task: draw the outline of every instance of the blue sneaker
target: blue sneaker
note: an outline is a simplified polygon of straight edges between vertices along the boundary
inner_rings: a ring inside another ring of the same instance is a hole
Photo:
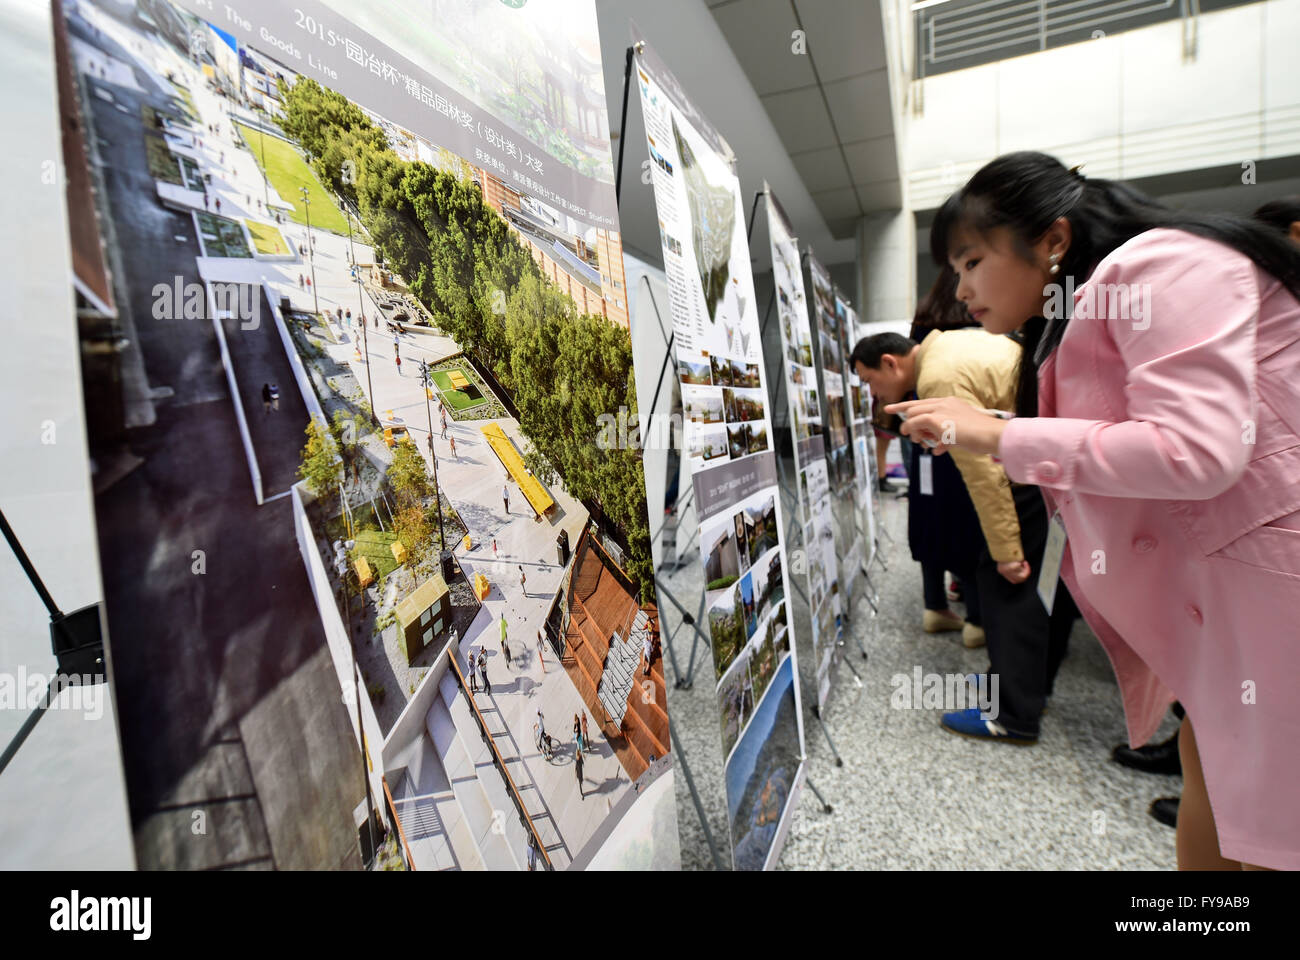
[[[1004,727],[985,715],[977,707],[944,714],[941,719],[941,727],[949,732],[973,738],[1008,743],[1018,745],[1032,745],[1037,743],[1038,736],[1028,737],[1011,733]]]

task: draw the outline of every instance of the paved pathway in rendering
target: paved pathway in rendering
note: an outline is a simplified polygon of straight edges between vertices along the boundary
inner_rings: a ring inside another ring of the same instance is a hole
[[[470,531],[473,546],[467,551],[458,544],[456,552],[468,578],[482,571],[493,586],[477,618],[461,639],[461,650],[487,649],[493,695],[480,694],[477,702],[490,723],[501,722],[498,744],[531,812],[544,808],[559,830],[563,844],[550,854],[561,864],[574,858],[630,784],[611,747],[598,734],[596,748],[584,755],[584,797],[580,795],[573,765],[572,718],[586,707],[548,646],[545,667],[537,655],[536,637],[563,575],[554,543],[562,528],[575,545],[589,514],[559,483],[547,489],[558,505],[553,517],[539,520],[482,435],[480,427],[496,422],[522,453],[528,448],[515,419],[448,421],[448,436],[456,439],[457,456],[451,456],[449,440],[443,441],[436,402],[431,406],[440,484]],[[461,350],[451,338],[424,329],[400,336],[401,373],[394,362],[394,338],[383,323],[373,325],[379,310],[351,276],[350,262],[371,263],[373,249],[357,240],[312,228],[312,257],[291,262],[245,261],[206,262],[209,279],[266,280],[278,296],[287,296],[297,311],[353,310],[353,326],[341,326],[342,343],[326,347],[333,359],[351,366],[358,383],[369,393],[367,373],[374,392],[372,406],[381,420],[405,423],[427,461],[428,412],[417,373],[418,359],[434,362]],[[221,122],[222,137],[204,140],[203,150],[213,162],[226,155],[209,193],[222,199],[222,215],[273,223],[257,203],[265,184],[254,158],[231,142],[224,101],[202,88],[192,94],[207,122]],[[532,731],[540,706],[550,733],[565,743],[554,760],[548,763],[535,748]],[[287,221],[277,225],[289,243],[308,247],[307,227]],[[499,644],[499,619],[506,615],[514,665],[507,666]],[[314,268],[314,291],[299,287],[298,275],[311,276]],[[504,511],[501,495],[503,483],[510,488],[510,513]],[[362,339],[358,320],[363,309],[371,324]],[[518,582],[520,565],[527,576],[527,595]],[[592,732],[599,726],[589,717]]]

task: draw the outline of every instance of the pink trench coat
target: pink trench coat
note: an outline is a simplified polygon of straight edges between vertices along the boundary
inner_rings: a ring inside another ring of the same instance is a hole
[[[1280,283],[1230,247],[1180,231],[1156,228],[1130,240],[1105,258],[1075,296],[1076,310],[1058,349],[1040,370],[1040,418],[1011,420],[1001,439],[1000,456],[1011,479],[1041,485],[1050,510],[1059,510],[1069,537],[1061,576],[1105,648],[1118,678],[1132,745],[1150,740],[1172,700],[1180,699],[1192,720],[1223,856],[1271,868],[1300,869],[1300,304]],[[1124,311],[1108,284],[1136,284],[1145,301]]]

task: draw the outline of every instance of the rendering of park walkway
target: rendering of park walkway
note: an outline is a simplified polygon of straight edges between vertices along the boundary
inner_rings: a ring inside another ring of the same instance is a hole
[[[448,410],[448,440],[443,440],[436,398],[432,409],[439,484],[469,530],[472,547],[454,546],[466,578],[482,572],[492,586],[478,615],[459,642],[461,652],[486,650],[493,693],[477,693],[476,704],[492,726],[494,737],[531,814],[544,814],[559,834],[551,848],[551,830],[542,831],[552,860],[559,868],[572,861],[632,785],[593,716],[588,720],[596,745],[584,753],[584,780],[581,795],[573,766],[572,721],[586,706],[549,647],[539,656],[536,640],[564,572],[557,558],[556,538],[562,529],[575,545],[589,517],[586,509],[559,484],[546,487],[556,506],[549,516],[539,520],[480,429],[494,423],[522,454],[528,445],[513,417],[455,420]],[[265,180],[255,158],[231,139],[231,118],[256,125],[258,120],[196,82],[190,88],[203,125],[219,124],[221,136],[201,138],[205,167],[214,170],[209,195],[221,199],[221,215],[277,226],[291,245],[313,251],[309,257],[285,262],[244,259],[206,258],[201,265],[207,281],[266,283],[278,299],[287,296],[295,312],[353,311],[353,325],[335,323],[341,342],[324,347],[334,361],[350,366],[357,382],[375,393],[367,398],[381,422],[405,425],[429,466],[427,402],[418,375],[418,360],[435,363],[462,350],[454,340],[429,328],[412,328],[397,338],[402,360],[400,373],[394,361],[394,335],[374,319],[380,314],[368,291],[353,278],[352,263],[368,265],[375,257],[369,244],[317,228],[315,203],[310,239],[306,226],[268,215],[267,210],[299,198],[281,198]],[[548,733],[565,744],[550,762],[535,747],[533,729],[540,708]],[[513,663],[508,666],[500,648],[499,622],[504,613]],[[504,512],[502,486],[510,489],[510,513]],[[298,276],[314,276],[313,290],[299,285]],[[362,310],[370,324],[363,339],[359,326]],[[526,575],[526,589],[520,585],[520,567]],[[280,383],[282,393],[294,385]]]

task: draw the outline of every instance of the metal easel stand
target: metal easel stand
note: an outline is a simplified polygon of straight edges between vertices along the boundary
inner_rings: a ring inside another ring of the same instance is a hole
[[[804,782],[812,791],[822,806],[822,812],[826,814],[830,814],[834,811],[832,805],[827,802],[819,790],[818,790],[810,777],[805,775]]]
[[[670,716],[669,720],[672,749],[682,769],[697,815],[706,837],[715,870],[721,871],[725,870],[711,831],[682,746]]]
[[[680,689],[692,689],[696,647],[702,638],[709,647],[708,638],[703,636],[697,622],[704,612],[704,595],[700,599],[699,612],[694,618],[656,575],[655,582],[657,593],[668,600],[682,615],[682,622],[670,635],[666,646],[676,676],[675,686]],[[681,768],[698,818],[706,838],[715,870],[722,871],[726,869],[713,836],[680,739],[670,714],[669,719],[671,748]],[[622,111],[615,188],[617,206],[621,198],[621,185],[624,153],[627,139],[627,118],[631,71],[634,58],[641,44],[627,46],[623,82]],[[675,335],[666,333],[653,289],[646,281],[655,314],[665,341],[665,355],[660,368],[655,394],[645,420],[649,421],[657,405],[665,371],[672,358]],[[671,641],[682,625],[690,626],[694,634],[687,674],[683,679],[676,661]],[[681,566],[680,555],[675,543],[676,516],[694,494],[692,490],[679,497],[669,518],[672,524],[674,554],[672,570]]]

